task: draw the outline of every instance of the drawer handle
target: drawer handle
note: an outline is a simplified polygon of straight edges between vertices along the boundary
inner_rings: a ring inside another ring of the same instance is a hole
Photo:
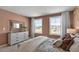
[[[16,38],[18,38],[17,36]]]
[[[18,41],[17,39],[16,41]]]

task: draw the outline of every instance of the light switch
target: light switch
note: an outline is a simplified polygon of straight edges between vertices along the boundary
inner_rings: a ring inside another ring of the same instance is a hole
[[[5,27],[3,27],[3,31],[5,31]]]

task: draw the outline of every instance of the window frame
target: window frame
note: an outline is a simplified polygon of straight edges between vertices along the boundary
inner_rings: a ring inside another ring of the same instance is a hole
[[[62,22],[61,17],[61,15],[56,15],[58,16],[53,16],[49,17],[49,35],[55,35],[60,36],[61,34],[61,25],[62,27],[61,20]],[[60,18],[60,25],[61,23],[60,28],[60,34],[50,34],[51,25],[50,22],[51,21],[50,18],[55,17],[56,17],[59,16]]]
[[[43,32],[43,20],[42,18],[41,18],[34,19],[34,22],[35,23],[35,21],[36,20],[41,20],[42,22],[41,26],[42,24],[42,31],[41,29],[42,32],[40,33],[36,33],[35,29],[36,29],[35,26],[36,25],[34,23],[34,26],[35,30],[34,28],[34,33],[37,34],[42,34]]]

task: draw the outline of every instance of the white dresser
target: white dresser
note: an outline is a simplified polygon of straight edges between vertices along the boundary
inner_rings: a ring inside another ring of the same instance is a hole
[[[9,33],[8,36],[8,44],[11,45],[24,41],[29,39],[28,34],[28,32],[18,32],[16,33]]]

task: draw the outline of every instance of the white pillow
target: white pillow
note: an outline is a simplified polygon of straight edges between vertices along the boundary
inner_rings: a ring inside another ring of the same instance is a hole
[[[79,33],[76,33],[75,35],[78,39],[79,37]]]
[[[79,38],[77,37],[74,38],[74,43],[73,44],[70,48],[69,50],[72,52],[79,52]]]
[[[60,40],[55,40],[53,43],[54,48],[55,47],[59,47],[62,43],[64,41]]]
[[[69,50],[72,52],[79,52],[79,44],[73,44],[70,48]]]

